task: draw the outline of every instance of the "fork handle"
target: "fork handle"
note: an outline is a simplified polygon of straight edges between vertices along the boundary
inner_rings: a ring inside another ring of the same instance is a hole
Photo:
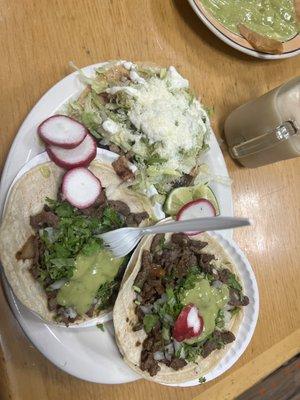
[[[246,218],[228,217],[219,216],[217,217],[211,217],[197,218],[189,220],[172,222],[153,226],[144,228],[143,231],[144,234],[169,233],[197,231],[207,231],[228,229],[238,227],[250,225],[250,221]]]

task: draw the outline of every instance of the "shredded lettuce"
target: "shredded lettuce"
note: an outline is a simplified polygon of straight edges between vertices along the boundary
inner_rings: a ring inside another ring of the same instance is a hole
[[[129,90],[111,91],[115,87],[123,87],[133,90],[139,90],[143,85],[131,80],[129,72],[123,62],[108,62],[95,70],[94,76],[90,77],[85,74],[71,62],[71,66],[78,71],[81,81],[88,87],[77,100],[70,102],[66,113],[84,124],[90,132],[98,141],[119,146],[125,153],[129,152],[138,170],[135,181],[132,188],[136,191],[144,194],[147,189],[154,185],[162,199],[172,187],[175,181],[183,175],[188,173],[194,168],[198,166],[200,157],[209,147],[208,142],[211,129],[207,113],[188,88],[170,89],[172,96],[182,96],[183,101],[187,101],[190,107],[186,113],[201,115],[197,121],[199,128],[197,139],[197,145],[187,151],[182,149],[174,157],[170,158],[167,147],[160,141],[150,144],[144,127],[133,123],[130,114],[136,102],[135,96],[130,95]],[[159,80],[167,82],[170,78],[169,69],[142,65],[134,65],[135,70],[146,82],[150,82]],[[104,130],[102,125],[109,118],[118,125],[118,131],[113,134]],[[222,179],[219,177],[212,177],[207,171],[205,179]],[[203,179],[203,172],[197,176],[198,181]]]

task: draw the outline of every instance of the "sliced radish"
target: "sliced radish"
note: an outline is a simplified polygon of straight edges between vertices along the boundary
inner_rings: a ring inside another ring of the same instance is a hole
[[[184,341],[182,340],[193,338],[198,336],[202,333],[204,325],[203,318],[199,314],[197,307],[193,304],[189,304],[183,308],[176,320],[173,329],[172,335],[175,340],[179,342]]]
[[[217,215],[216,210],[212,203],[209,200],[201,198],[201,199],[194,200],[184,205],[179,211],[176,217],[178,221],[188,220],[196,218],[207,217],[212,217]],[[191,231],[193,232],[185,232],[187,235],[192,236],[200,233],[202,232]]]
[[[84,125],[73,119],[67,116],[61,115],[55,115],[50,117],[41,123],[38,128],[38,133],[41,138],[46,144],[51,145],[55,145],[64,148],[69,149],[74,148],[80,144],[84,139],[88,133],[88,131]]]
[[[102,189],[101,184],[98,178],[90,171],[86,168],[82,167],[78,167],[71,170],[65,173],[63,177],[62,184],[62,191],[63,199],[66,200],[75,207],[79,209],[83,209],[88,207],[92,205],[100,195]]]
[[[76,147],[72,149],[65,149],[57,146],[49,145],[46,149],[51,160],[61,167],[67,169],[78,167],[87,166],[96,156],[97,147],[95,141],[91,135],[86,135],[85,139]]]

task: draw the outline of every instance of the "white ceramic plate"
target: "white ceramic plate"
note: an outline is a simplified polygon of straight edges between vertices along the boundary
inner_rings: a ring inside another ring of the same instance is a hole
[[[227,29],[220,23],[208,12],[205,9],[202,5],[201,0],[188,0],[191,6],[197,15],[201,20],[217,37],[230,46],[244,53],[257,58],[271,60],[288,58],[296,56],[300,54],[300,36],[299,34],[287,41],[283,43],[283,54],[269,54],[257,51],[243,38],[239,35],[233,33]]]
[[[17,301],[5,282],[6,290],[10,304],[14,313],[25,333],[35,346],[51,361],[61,369],[81,379],[101,383],[121,383],[133,381],[139,378],[136,374],[129,369],[123,362],[116,347],[113,336],[113,329],[111,323],[106,323],[106,329],[103,333],[96,327],[72,329],[47,325],[29,311]],[[20,128],[11,148],[3,171],[0,189],[0,211],[2,212],[7,192],[14,179],[24,165],[45,149],[36,136],[36,129],[40,122],[56,112],[68,101],[78,96],[84,87],[78,78],[78,73],[72,73],[54,86],[42,97],[29,114]],[[214,134],[210,141],[210,150],[204,158],[213,173],[229,177],[222,154]],[[221,214],[231,216],[233,215],[232,197],[230,187],[216,183],[211,185],[219,201]],[[102,64],[97,64],[83,68],[83,72],[88,75],[92,74],[95,68]],[[247,285],[256,287],[256,283],[251,270]],[[232,364],[228,361],[217,374],[224,372]],[[231,239],[232,231],[224,231],[224,237]],[[249,332],[253,332],[255,324],[255,317],[251,324]],[[214,371],[206,378],[211,379],[216,376]],[[191,382],[192,386],[199,382]],[[241,354],[241,348],[237,354]]]

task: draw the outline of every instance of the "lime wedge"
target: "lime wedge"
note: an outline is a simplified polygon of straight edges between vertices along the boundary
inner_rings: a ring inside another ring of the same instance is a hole
[[[220,211],[218,202],[214,193],[210,187],[206,185],[196,185],[198,186],[186,187],[180,187],[172,190],[169,195],[164,205],[164,210],[166,214],[172,215],[176,215],[183,205],[197,199],[203,198],[208,200],[212,203],[216,210],[217,216],[220,212]]]

